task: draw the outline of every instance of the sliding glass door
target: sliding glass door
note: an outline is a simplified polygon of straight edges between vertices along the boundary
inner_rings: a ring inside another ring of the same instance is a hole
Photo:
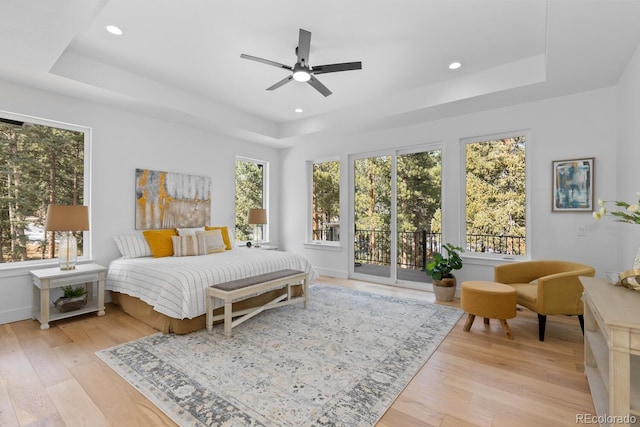
[[[391,156],[383,155],[371,157],[357,158],[353,162],[354,178],[354,214],[353,218],[354,228],[354,268],[356,273],[377,277],[391,279],[392,275],[391,262],[392,252],[392,196],[391,175],[392,169]]]
[[[390,284],[399,283],[403,284],[420,283],[428,281],[424,268],[426,261],[439,246],[441,239],[441,149],[422,149],[378,153],[371,155],[353,156],[353,191],[352,204],[354,231],[353,246],[353,277]]]

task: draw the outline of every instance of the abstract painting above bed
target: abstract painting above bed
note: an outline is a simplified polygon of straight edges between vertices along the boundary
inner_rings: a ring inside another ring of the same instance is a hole
[[[211,177],[190,175],[144,169],[136,169],[136,202],[135,223],[136,229],[151,229],[185,227],[197,227],[204,226],[210,218],[211,202],[210,190],[211,182]]]

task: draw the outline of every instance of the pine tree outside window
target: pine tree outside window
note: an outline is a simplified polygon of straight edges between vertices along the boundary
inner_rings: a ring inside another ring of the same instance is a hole
[[[311,198],[309,235],[308,240],[317,243],[327,243],[329,242],[337,244],[340,240],[340,161],[336,159],[313,161],[307,162],[310,168],[311,180]]]
[[[239,157],[236,159],[235,192],[236,197],[235,210],[235,239],[239,242],[254,241],[255,226],[248,224],[247,217],[250,208],[268,208],[266,204],[267,196],[268,172],[268,162],[252,159]],[[269,224],[264,224],[262,230],[263,235],[261,240],[268,241],[268,230]]]
[[[525,258],[530,252],[527,243],[528,228],[526,186],[527,188],[526,162],[526,150],[527,132],[519,132],[514,134],[493,136],[463,141],[465,160],[465,167],[463,179],[465,195],[463,234],[465,238],[464,246],[465,252],[490,257]]]
[[[57,248],[54,233],[44,231],[48,204],[73,205],[86,205],[85,181],[88,174],[88,160],[85,155],[89,143],[90,133],[89,129],[0,111],[0,243],[1,251],[0,264],[13,265],[17,263],[57,258]],[[77,232],[79,256],[88,256],[89,249],[83,233]]]

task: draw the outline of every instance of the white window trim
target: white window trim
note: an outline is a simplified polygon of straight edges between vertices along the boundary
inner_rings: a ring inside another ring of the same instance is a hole
[[[83,201],[84,205],[88,207],[89,212],[90,230],[83,231],[83,255],[78,257],[78,264],[91,261],[93,258],[93,252],[91,234],[92,225],[91,220],[92,216],[91,189],[92,128],[85,126],[47,119],[0,110],[0,116],[7,119],[30,123],[84,133],[84,152]],[[60,263],[57,257],[52,259],[21,261],[5,263],[0,263],[0,270],[22,269],[27,268],[56,266]]]
[[[342,232],[340,234],[340,241],[332,241],[314,240],[312,230],[312,218],[313,190],[313,168],[314,164],[336,161],[339,162],[340,168],[340,178],[339,183],[340,197],[340,205],[341,209],[340,214],[340,227],[342,231],[343,219],[342,202],[344,195],[343,189],[341,184],[344,170],[344,162],[342,162],[340,156],[331,156],[316,159],[308,160],[305,163],[307,186],[307,206],[305,239],[304,244],[308,248],[341,248]]]
[[[525,210],[526,214],[525,223],[526,231],[525,236],[527,247],[526,255],[515,255],[495,254],[479,252],[465,252],[461,254],[463,259],[474,260],[500,260],[504,261],[525,260],[531,259],[532,250],[531,205],[531,194],[532,190],[531,177],[532,173],[531,160],[533,157],[531,148],[533,145],[531,139],[531,130],[527,129],[523,130],[516,130],[478,136],[468,137],[460,139],[460,188],[459,234],[460,238],[459,246],[465,247],[466,235],[466,144],[503,139],[518,136],[525,136]]]

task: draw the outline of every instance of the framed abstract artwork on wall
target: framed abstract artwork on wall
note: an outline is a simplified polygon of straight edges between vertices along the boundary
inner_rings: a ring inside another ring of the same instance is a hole
[[[587,158],[553,161],[552,166],[553,178],[552,211],[557,212],[580,212],[578,211],[591,212],[594,210],[594,192],[593,188],[594,180],[594,157]]]
[[[147,229],[201,227],[207,224],[210,220],[211,200],[210,191],[211,177],[191,175],[144,169],[136,169],[135,176],[136,201],[135,208],[135,221],[136,229]]]

